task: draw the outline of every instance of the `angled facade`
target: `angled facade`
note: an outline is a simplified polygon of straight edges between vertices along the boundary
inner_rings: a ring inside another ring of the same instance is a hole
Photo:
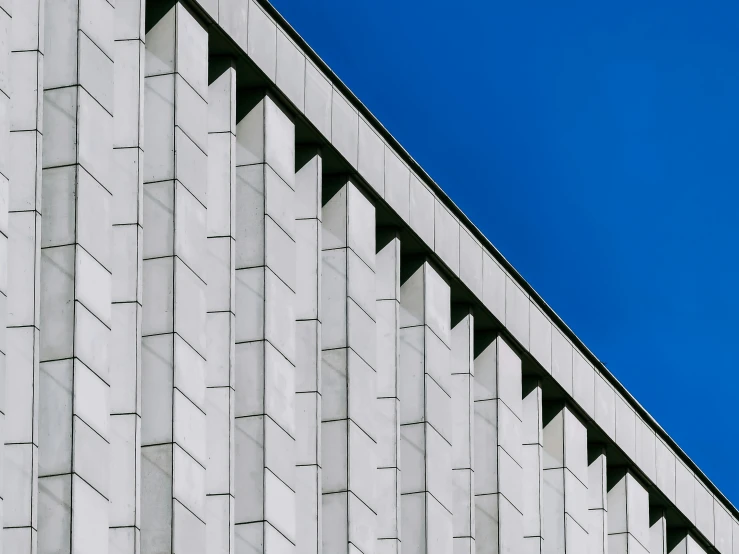
[[[1,552],[17,554],[739,554],[739,513],[662,429],[272,7],[264,0],[0,0],[0,382],[2,502]]]

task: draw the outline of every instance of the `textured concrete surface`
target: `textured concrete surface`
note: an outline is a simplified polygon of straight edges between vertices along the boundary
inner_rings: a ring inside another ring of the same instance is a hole
[[[157,554],[348,553],[633,554],[702,553],[739,554],[739,513],[275,11],[263,0],[0,0],[0,391],[2,552],[30,554]]]

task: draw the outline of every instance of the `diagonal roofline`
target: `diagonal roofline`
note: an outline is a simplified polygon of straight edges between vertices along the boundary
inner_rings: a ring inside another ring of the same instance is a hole
[[[325,75],[333,84],[409,166],[434,192],[439,199],[480,242],[522,288],[527,293],[537,302],[556,325],[590,361],[598,371],[630,404],[665,442],[709,488],[714,495],[728,508],[735,518],[739,519],[739,510],[731,502],[687,454],[586,345],[493,244],[452,200],[441,187],[423,168],[327,64],[268,0],[255,0],[275,21],[303,52]]]

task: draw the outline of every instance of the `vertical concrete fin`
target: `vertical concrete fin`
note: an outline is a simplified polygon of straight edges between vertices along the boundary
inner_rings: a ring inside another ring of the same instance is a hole
[[[110,412],[109,405],[112,280],[111,227],[110,207],[112,200],[114,7],[106,1],[57,0],[44,4],[45,17],[42,199],[43,226],[41,239],[40,290],[39,460],[38,553],[53,552],[66,543],[72,551],[108,552],[109,500]]]
[[[606,554],[608,550],[608,510],[607,487],[607,463],[605,446],[600,444],[593,444],[588,447],[588,529],[589,552],[596,554]]]
[[[664,509],[660,508],[650,510],[650,533],[649,554],[667,554],[667,534],[666,517]]]
[[[400,293],[400,362],[399,385],[401,436],[401,537],[403,549],[411,552],[448,553],[453,551],[452,484],[452,435],[450,295],[449,284],[428,260],[408,260],[409,265],[403,269],[404,276]]]
[[[208,184],[207,237],[209,262],[207,269],[207,343],[206,396],[208,464],[206,470],[206,520],[208,554],[234,554],[234,512],[235,444],[234,421],[235,381],[235,215],[236,71],[229,59],[211,73],[223,72],[208,86]]]
[[[296,442],[296,550],[298,554],[318,554],[321,550],[322,499],[321,488],[321,408],[322,404],[320,371],[321,347],[321,243],[322,156],[316,147],[307,146],[296,150],[295,205],[296,267],[296,305],[295,309],[296,327],[296,376],[295,380]]]
[[[587,431],[585,426],[569,405],[558,402],[544,405],[543,418],[543,511],[544,553],[586,553],[588,544],[588,484]]]
[[[469,305],[455,308],[452,315],[454,323],[452,330],[452,373],[451,377],[452,407],[452,438],[453,450],[452,459],[453,481],[453,520],[454,554],[475,554],[475,497],[474,448],[474,321],[473,310]]]
[[[140,551],[141,453],[141,349],[143,242],[143,186],[144,80],[145,39],[144,30],[144,0],[118,0],[114,23],[113,154],[113,192],[115,200],[111,205],[112,249],[116,254],[112,259],[111,355],[110,438],[111,449],[110,468],[111,491],[109,544],[111,552],[134,554]]]
[[[12,11],[15,15],[10,28],[9,137],[8,159],[10,179],[7,201],[7,327],[4,374],[6,395],[4,436],[5,446],[5,482],[17,484],[4,490],[3,524],[5,528],[2,540],[4,551],[30,554],[37,551],[38,475],[40,277],[42,187],[41,182],[42,169],[43,101],[44,1],[12,0]]]
[[[487,333],[475,336],[475,469],[476,545],[477,553],[521,552],[523,544],[523,531],[522,444],[522,396],[521,361],[518,355],[502,337]]]
[[[237,554],[256,552],[293,552],[295,543],[295,359],[295,129],[291,117],[273,97],[262,92],[239,94],[239,113],[245,114],[236,126],[236,248],[235,252],[236,348],[235,463],[238,470],[235,476],[235,541]]]
[[[377,233],[376,280],[377,364],[377,422],[376,426],[377,440],[377,524],[378,552],[400,552],[400,441],[400,408],[398,391],[399,351],[400,263],[400,239],[398,230],[380,228]]]
[[[7,334],[9,288],[8,284],[9,240],[10,231],[9,222],[9,186],[11,173],[9,148],[10,144],[10,98],[11,94],[9,77],[10,73],[10,62],[12,18],[11,19],[12,4],[11,0],[0,1],[0,378],[4,381],[0,390],[4,391],[5,387],[8,347]],[[5,394],[0,394],[0,461],[5,459],[5,422],[7,410]],[[0,462],[0,514],[4,513],[6,493],[4,483],[5,464]],[[0,551],[4,544],[4,529],[0,529]]]
[[[176,2],[146,35],[145,65],[143,199],[143,254],[141,480],[141,550],[143,554],[205,551],[206,531],[206,466],[207,462],[205,384],[206,360],[206,288],[208,253],[206,224],[208,121],[208,34],[181,2]]]
[[[375,475],[377,471],[376,456],[376,378],[375,206],[353,182],[343,179],[325,186],[322,213],[322,282],[321,286],[322,336],[321,384],[322,388],[322,504],[323,514],[322,543],[324,552],[343,552],[351,549],[350,543],[363,552],[372,552],[376,545],[376,530]]]
[[[609,469],[607,487],[607,503],[608,509],[607,516],[608,550],[609,554],[649,554],[651,539],[649,505],[649,495],[647,490],[633,473],[627,469],[617,467]]]
[[[523,380],[522,423],[522,451],[523,523],[524,551],[531,554],[541,554],[544,540],[543,531],[542,497],[543,431],[542,408],[542,387],[539,378],[527,378]]]

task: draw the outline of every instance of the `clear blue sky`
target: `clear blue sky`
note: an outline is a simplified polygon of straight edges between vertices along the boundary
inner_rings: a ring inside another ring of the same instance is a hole
[[[739,505],[737,410],[739,323],[739,51],[739,6],[736,2],[664,0],[609,3],[586,1],[545,2],[484,0],[273,0],[273,4],[592,350],[730,499]]]

